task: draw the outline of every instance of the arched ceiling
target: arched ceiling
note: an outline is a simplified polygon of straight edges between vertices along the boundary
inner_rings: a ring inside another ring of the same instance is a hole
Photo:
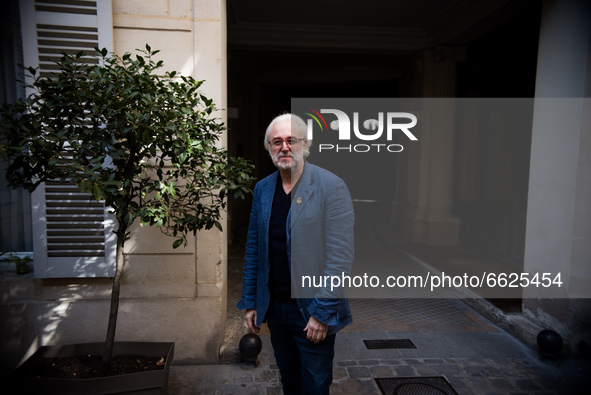
[[[509,17],[526,5],[530,1],[502,0],[409,0],[402,1],[388,0],[369,0],[361,1],[339,0],[308,0],[288,1],[266,0],[227,0],[228,44],[230,48],[268,51],[343,52],[402,54],[412,53],[437,45],[464,45]]]

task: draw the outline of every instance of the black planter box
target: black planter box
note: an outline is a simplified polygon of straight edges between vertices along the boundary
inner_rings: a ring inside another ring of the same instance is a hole
[[[87,394],[122,394],[145,395],[167,395],[169,370],[174,354],[174,343],[144,342],[115,342],[113,355],[138,354],[153,357],[165,356],[166,360],[164,370],[155,370],[122,375],[85,379],[65,379],[25,376],[19,370],[23,365],[16,369],[9,379],[9,387],[13,394],[56,394],[65,395],[76,394],[80,395]],[[83,343],[60,346],[44,346],[38,349],[29,359],[40,358],[64,357],[78,355],[102,355],[105,343]]]

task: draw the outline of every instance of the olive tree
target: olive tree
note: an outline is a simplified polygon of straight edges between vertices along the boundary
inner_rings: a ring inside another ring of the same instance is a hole
[[[112,209],[117,223],[116,271],[113,280],[111,304],[103,361],[109,367],[112,356],[124,262],[123,252],[125,242],[130,236],[130,228],[137,219],[144,226],[154,225],[174,238],[173,247],[177,248],[187,242],[187,233],[214,227],[221,229],[220,220],[229,195],[239,198],[250,193],[251,165],[243,159],[231,157],[219,144],[224,125],[215,117],[216,108],[213,101],[198,91],[202,82],[186,76],[178,76],[176,72],[156,73],[162,66],[162,61],[156,62],[153,57],[158,51],[147,48],[136,53],[120,56],[96,49],[97,64],[89,64],[84,53],[63,56],[57,64],[58,70],[49,77],[40,76],[35,69],[28,68],[34,79],[30,86],[34,91],[25,99],[3,107],[0,111],[1,146],[0,155],[11,160],[6,176],[11,188],[21,187],[33,192],[42,182],[51,181],[76,184],[80,191],[89,193]]]

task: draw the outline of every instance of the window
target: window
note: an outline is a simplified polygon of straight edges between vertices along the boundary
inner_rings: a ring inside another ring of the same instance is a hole
[[[0,252],[21,252],[29,254],[33,251],[31,229],[31,212],[30,195],[26,190],[18,189],[9,189],[4,175],[8,165],[8,161],[0,160]],[[18,2],[14,1],[4,2],[2,13],[0,13],[0,74],[0,105],[4,103],[12,103],[19,98],[23,98],[25,94],[23,85],[15,83],[15,81],[22,81],[24,77],[23,69],[19,66],[23,61]],[[7,256],[0,256],[0,261]]]

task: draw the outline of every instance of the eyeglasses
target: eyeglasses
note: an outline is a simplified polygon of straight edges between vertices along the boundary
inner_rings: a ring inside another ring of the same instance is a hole
[[[271,141],[269,141],[269,144],[276,148],[280,148],[284,146],[283,145],[285,142],[289,148],[290,147],[299,143],[304,140],[306,139],[304,138],[298,138],[300,139],[293,138],[289,138],[291,139],[284,140],[278,139]]]

